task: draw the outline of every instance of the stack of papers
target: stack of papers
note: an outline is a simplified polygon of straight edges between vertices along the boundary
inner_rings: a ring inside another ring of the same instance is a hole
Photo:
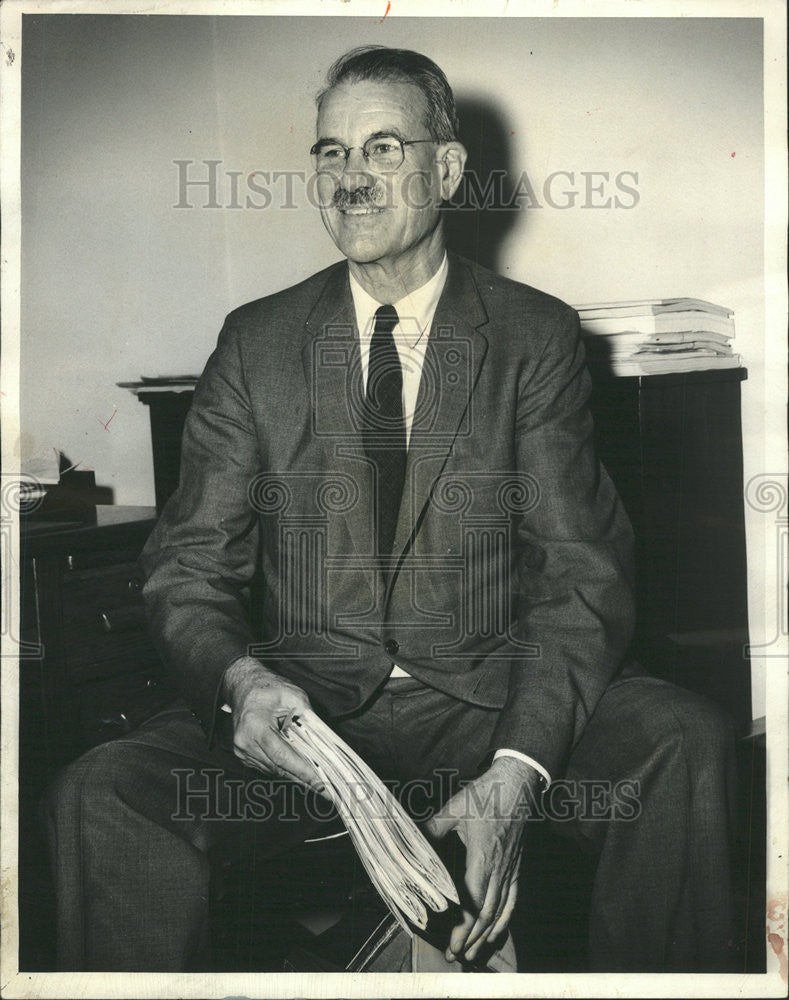
[[[617,375],[640,375],[717,368],[735,368],[741,365],[741,358],[733,352],[731,344],[735,330],[732,310],[697,298],[676,298],[633,302],[606,303],[577,306],[591,367],[610,370]]]
[[[348,832],[357,852],[375,887],[394,916],[407,932],[413,936],[409,921],[423,929],[427,927],[428,907],[437,912],[445,910],[449,901],[458,902],[458,895],[452,879],[433,849],[394,797],[375,774],[348,745],[311,711],[284,720],[281,733],[295,751],[317,771]]]

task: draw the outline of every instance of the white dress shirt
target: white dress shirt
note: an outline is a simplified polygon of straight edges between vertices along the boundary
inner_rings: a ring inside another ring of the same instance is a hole
[[[392,304],[398,314],[398,322],[392,332],[402,370],[403,382],[403,411],[407,447],[409,440],[431,325],[447,277],[448,263],[446,253],[437,271],[426,283]],[[376,310],[384,304],[370,296],[351,273],[350,284],[359,336],[363,386],[366,391],[369,356]],[[512,756],[528,764],[540,773],[546,787],[552,782],[549,773],[539,762],[518,751],[503,748],[496,751],[494,759],[500,756]],[[408,673],[394,663],[390,677],[408,677]]]
[[[437,305],[445,284],[448,268],[446,253],[437,271],[427,283],[392,304],[398,315],[398,322],[392,331],[401,366],[403,379],[403,412],[407,447],[409,442],[414,413],[430,330]],[[370,296],[351,273],[350,284],[354,305],[357,328],[359,332],[363,387],[366,392],[369,356],[376,310],[383,304]]]

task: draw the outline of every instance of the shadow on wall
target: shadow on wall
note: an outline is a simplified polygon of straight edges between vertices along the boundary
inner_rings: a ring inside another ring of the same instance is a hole
[[[513,169],[508,129],[498,110],[488,103],[471,99],[459,99],[457,105],[460,127],[459,138],[469,153],[463,180],[448,206],[444,210],[444,222],[448,245],[454,252],[502,274],[504,269],[500,256],[502,245],[516,222],[523,227],[525,207],[522,199],[515,199],[519,171]]]

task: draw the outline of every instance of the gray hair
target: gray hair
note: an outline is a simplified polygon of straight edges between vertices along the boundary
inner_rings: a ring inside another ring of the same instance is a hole
[[[315,97],[319,113],[323,101],[328,92],[342,83],[367,80],[409,83],[419,88],[425,98],[426,112],[425,124],[432,138],[438,142],[456,140],[459,127],[453,92],[443,71],[429,58],[414,51],[377,45],[367,45],[354,48],[337,59],[327,72],[326,87]]]

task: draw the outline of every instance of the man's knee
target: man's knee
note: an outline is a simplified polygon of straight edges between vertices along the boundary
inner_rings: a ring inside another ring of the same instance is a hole
[[[726,712],[708,699],[672,684],[650,677],[636,677],[614,684],[605,694],[569,764],[568,774],[573,777],[636,779],[642,782],[655,779],[669,771],[677,781],[729,767],[734,758],[736,734],[734,722]]]
[[[727,759],[733,754],[736,738],[735,725],[731,717],[721,708],[707,698],[672,685],[666,685],[670,690],[662,707],[654,713],[653,725],[661,726],[677,740],[686,759],[697,766],[702,766],[706,763],[715,764]]]
[[[132,826],[129,819],[137,819],[167,827],[177,807],[174,777],[167,757],[154,748],[122,740],[105,743],[93,748],[57,773],[42,796],[40,807],[45,824],[54,832],[68,829],[71,834],[87,829],[94,831],[103,827],[117,831]]]
[[[56,828],[67,825],[74,831],[78,828],[86,812],[99,819],[104,815],[109,815],[118,799],[118,786],[129,763],[114,743],[107,743],[94,748],[61,769],[50,782],[41,799],[40,808],[42,817],[47,825]]]
[[[706,795],[705,789],[729,798],[733,792],[736,731],[734,722],[725,711],[707,698],[671,684],[658,682],[646,698],[640,715],[639,728],[644,739],[645,752],[643,756],[642,785],[647,786],[654,780],[668,779],[671,789],[687,787],[691,795]]]

